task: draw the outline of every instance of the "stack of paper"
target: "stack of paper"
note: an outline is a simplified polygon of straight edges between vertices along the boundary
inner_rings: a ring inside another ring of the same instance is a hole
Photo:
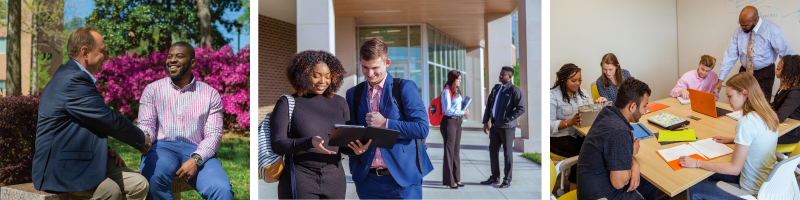
[[[681,97],[677,97],[677,98],[681,104],[689,104],[691,103],[690,99],[684,99]]]
[[[742,116],[743,118],[743,111],[741,110],[737,111],[726,114],[726,116],[738,121]]]
[[[711,138],[706,138],[708,139],[698,140],[698,141],[680,145],[667,149],[657,150],[657,153],[666,161],[669,166],[675,170],[682,169],[679,163],[679,158],[682,156],[686,156],[705,161],[711,160],[732,153],[733,149],[724,144],[718,143]]]

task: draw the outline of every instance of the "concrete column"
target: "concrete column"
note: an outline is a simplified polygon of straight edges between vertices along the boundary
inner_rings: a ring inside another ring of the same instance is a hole
[[[549,113],[545,113],[543,109],[546,106],[544,98],[548,98],[544,91],[548,91],[546,86],[549,82],[549,75],[545,75],[545,70],[542,66],[541,51],[542,44],[541,17],[541,0],[518,0],[519,28],[519,40],[520,88],[524,95],[525,105],[526,111],[520,119],[520,127],[522,131],[521,137],[514,140],[514,148],[520,151],[527,152],[542,152],[542,130],[546,126],[544,122],[548,117]]]
[[[466,55],[466,69],[467,73],[466,77],[462,77],[462,81],[466,83],[466,94],[472,98],[473,102],[469,107],[470,113],[467,117],[467,120],[482,122],[484,106],[487,99],[485,94],[484,77],[484,69],[483,48],[479,47],[475,48],[468,48]]]
[[[488,13],[486,14],[485,45],[485,73],[488,80],[485,89],[485,93],[489,94],[493,86],[499,83],[498,77],[503,66],[512,66],[515,64],[511,59],[515,52],[513,51],[512,34],[512,26],[511,28],[512,19],[510,13]]]
[[[356,42],[357,36],[355,18],[353,17],[335,17],[335,34],[336,44],[340,44],[335,46],[336,56],[340,61],[346,71],[345,77],[342,85],[337,94],[343,97],[346,96],[346,91],[357,84],[357,51]]]
[[[325,50],[335,55],[335,20],[332,0],[297,0],[297,50],[298,52],[306,50]]]

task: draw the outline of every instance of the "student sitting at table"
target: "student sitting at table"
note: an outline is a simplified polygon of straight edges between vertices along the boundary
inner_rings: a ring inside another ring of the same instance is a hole
[[[580,88],[582,80],[581,69],[572,63],[569,63],[562,66],[556,74],[557,76],[556,82],[550,91],[550,140],[551,146],[550,151],[560,156],[569,157],[577,156],[585,137],[571,126],[581,123],[579,112],[579,107],[582,106],[592,104],[591,96],[589,96],[586,90]],[[576,183],[576,172],[577,167],[572,167],[568,178],[570,183]],[[605,98],[601,97],[596,101],[601,102],[606,102]],[[570,188],[576,188],[572,184]],[[587,124],[593,122],[583,122]]]
[[[715,172],[707,181],[700,182],[689,189],[692,199],[740,199],[736,196],[728,193],[717,187],[717,182],[722,181],[736,184],[751,195],[757,196],[762,184],[768,176],[775,164],[776,160],[774,153],[776,148],[778,135],[778,116],[770,107],[755,77],[745,71],[733,76],[726,84],[726,93],[730,106],[735,110],[743,109],[743,117],[737,121],[735,138],[717,136],[713,139],[720,143],[736,143],[730,162],[711,162],[699,160],[689,157],[680,157],[679,162],[682,167],[700,168]]]
[[[578,160],[577,193],[578,199],[596,199],[605,198],[614,200],[619,199],[640,199],[644,198],[650,200],[656,199],[657,191],[656,187],[640,176],[640,165],[635,156],[639,149],[639,141],[632,138],[631,133],[633,129],[630,122],[637,122],[646,111],[651,91],[646,83],[631,77],[621,82],[616,101],[613,106],[607,106],[600,112],[588,133],[581,148]]]
[[[715,96],[715,100],[718,100],[719,96],[718,91],[713,91],[715,85],[718,80],[718,75],[712,71],[715,65],[716,60],[714,57],[707,55],[702,55],[697,69],[687,72],[680,78],[675,86],[670,93],[670,97],[680,97],[684,99],[689,99],[689,93],[688,89],[693,89],[705,92],[711,93],[713,92]]]
[[[800,120],[800,55],[786,55],[778,62],[776,70],[776,77],[780,79],[779,91],[777,93],[771,105],[773,110],[777,113],[780,122],[784,122],[788,118]],[[794,129],[783,135],[778,138],[778,144],[790,144],[800,142],[800,129]]]
[[[617,94],[620,82],[632,76],[627,70],[621,69],[619,62],[616,56],[612,53],[608,53],[603,56],[600,64],[602,70],[602,74],[596,81],[597,90],[599,95],[609,100],[613,101],[617,98]]]

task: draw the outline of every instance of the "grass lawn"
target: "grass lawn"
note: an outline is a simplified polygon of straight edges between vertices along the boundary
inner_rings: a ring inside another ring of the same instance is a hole
[[[218,159],[221,163],[230,181],[235,194],[234,199],[250,199],[249,166],[250,148],[249,139],[239,138],[223,138],[220,146],[216,153]],[[130,169],[138,171],[141,158],[141,153],[133,148],[113,138],[109,138],[109,146],[121,155]],[[203,198],[195,191],[181,193],[183,199],[201,199]]]
[[[541,153],[535,152],[537,153],[523,153],[522,156],[533,161],[538,164],[541,165]]]

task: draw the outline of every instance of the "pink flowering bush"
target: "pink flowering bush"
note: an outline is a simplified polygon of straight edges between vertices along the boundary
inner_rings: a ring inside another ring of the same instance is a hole
[[[192,71],[197,80],[204,82],[217,90],[221,95],[224,115],[224,128],[229,129],[233,128],[247,130],[249,126],[249,97],[250,55],[249,46],[245,47],[235,54],[230,46],[224,46],[218,51],[211,48],[195,48],[196,62],[195,67]],[[168,76],[164,67],[168,52],[164,51],[155,51],[145,57],[140,57],[135,53],[131,54],[127,53],[123,56],[111,58],[103,67],[103,71],[95,75],[98,80],[98,89],[108,105],[132,121],[138,117],[139,100],[143,91],[148,84]]]

